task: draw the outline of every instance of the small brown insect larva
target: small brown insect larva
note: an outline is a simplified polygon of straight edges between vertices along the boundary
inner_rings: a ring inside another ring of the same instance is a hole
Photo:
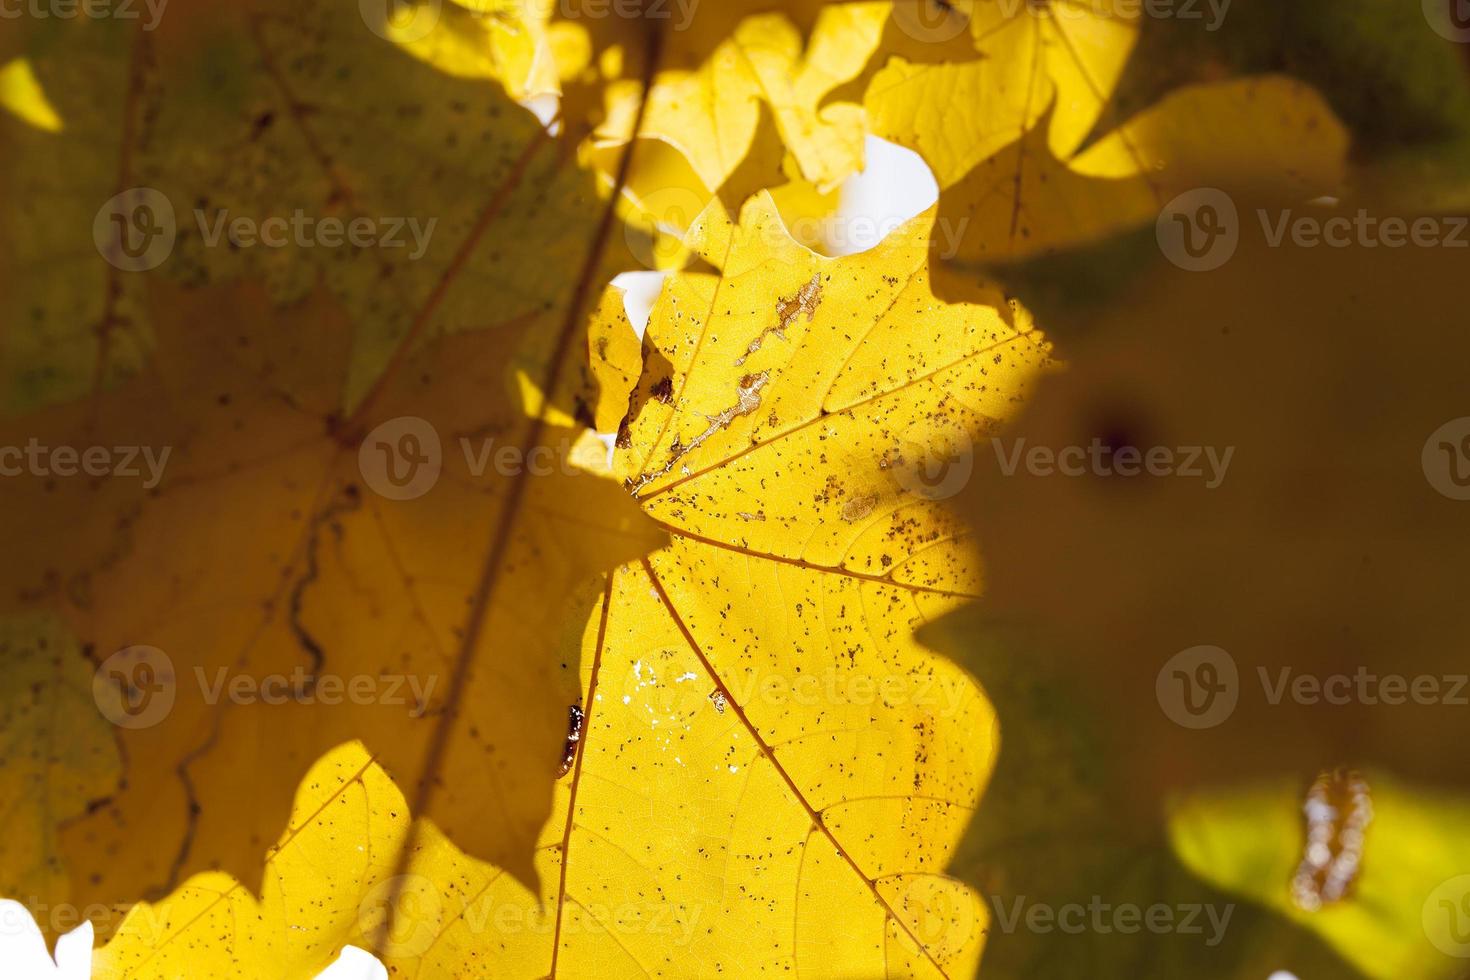
[[[571,769],[575,761],[582,733],[585,714],[578,705],[574,704],[569,707],[569,725],[557,778],[564,777]]]
[[[1314,911],[1347,897],[1360,875],[1367,827],[1374,817],[1369,785],[1358,772],[1344,768],[1320,774],[1308,791],[1303,806],[1306,835],[1303,857],[1291,880],[1290,889],[1293,902],[1305,911]]]

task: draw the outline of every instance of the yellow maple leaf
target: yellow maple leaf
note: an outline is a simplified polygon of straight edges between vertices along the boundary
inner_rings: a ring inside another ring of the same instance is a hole
[[[586,359],[578,331],[586,288],[619,262],[607,204],[534,119],[481,77],[449,77],[394,50],[353,7],[261,3],[173,26],[165,39],[125,21],[85,20],[31,33],[30,82],[53,101],[59,128],[7,112],[0,123],[17,207],[7,211],[4,262],[20,287],[6,293],[6,320],[32,329],[6,332],[4,445],[42,452],[22,479],[0,482],[8,528],[4,612],[55,615],[107,680],[94,707],[118,727],[123,771],[112,789],[49,810],[46,798],[21,797],[16,819],[47,866],[43,877],[7,861],[7,874],[38,907],[109,908],[168,891],[197,869],[224,869],[253,884],[262,844],[277,833],[298,775],[328,746],[372,730],[421,810],[513,874],[532,876],[532,842],[548,811],[553,773],[536,751],[559,742],[576,675],[554,657],[561,624],[591,603],[583,581],[660,542],[611,481],[600,479],[602,448],[584,434],[546,422],[576,413],[574,404],[528,415],[512,394],[517,370],[548,391]],[[489,779],[470,800],[419,776],[458,770]],[[397,246],[353,240],[345,232],[357,222],[397,223]],[[338,222],[337,239],[294,231],[296,216]],[[410,256],[402,227],[415,216],[435,228]],[[103,453],[101,476],[75,457]],[[275,221],[288,242],[265,242]],[[152,234],[171,210],[169,235]]]
[[[0,789],[6,802],[5,833],[0,843],[0,893],[33,906],[52,933],[66,931],[79,923],[56,899],[66,893],[66,868],[57,839],[59,823],[82,815],[90,805],[113,792],[121,766],[110,725],[93,710],[93,674],[61,622],[47,615],[0,619],[0,663],[8,680],[0,712]]]
[[[840,260],[824,259],[790,240],[769,197],[756,197],[735,223],[714,205],[691,232],[691,247],[719,273],[679,273],[668,281],[648,323],[643,370],[620,439],[614,466],[672,540],[625,587],[631,609],[612,606],[607,636],[634,622],[659,630],[667,661],[639,656],[650,688],[691,681],[672,712],[642,738],[674,738],[682,752],[694,723],[725,731],[726,762],[787,790],[781,807],[812,846],[836,847],[858,882],[868,880],[900,937],[944,972],[961,972],[977,951],[961,926],[920,938],[936,907],[947,907],[966,923],[979,923],[984,913],[937,876],[984,783],[989,707],[964,677],[914,643],[911,629],[978,589],[977,569],[938,501],[954,477],[927,468],[956,426],[989,424],[1012,413],[1048,347],[994,292],[974,304],[942,305],[929,292],[926,272],[928,215],[915,220],[871,252]],[[711,778],[660,755],[652,765],[676,778]],[[828,688],[809,700],[761,695],[769,684],[779,691]],[[955,694],[943,710],[918,691]],[[877,961],[834,969],[883,974]],[[606,738],[628,744],[620,725]]]
[[[274,836],[299,773],[327,746],[363,734],[415,791],[439,798],[424,807],[464,846],[527,878],[534,839],[546,816],[567,703],[576,697],[575,665],[558,659],[564,625],[590,606],[584,580],[652,548],[661,540],[600,470],[604,451],[594,439],[528,419],[509,395],[509,334],[481,331],[442,340],[399,364],[361,418],[333,421],[349,335],[339,311],[320,297],[285,319],[258,290],[163,290],[151,310],[159,341],[148,380],[129,384],[80,410],[60,408],[1,427],[8,446],[145,446],[160,465],[156,487],[139,480],[7,480],[0,493],[13,526],[55,533],[15,539],[3,583],[8,606],[57,612],[94,655],[105,680],[95,709],[119,727],[126,777],[58,832],[67,867],[41,902],[113,906],[172,887],[194,869],[222,868],[251,883],[259,873],[259,843]],[[450,788],[425,791],[417,781],[427,768]],[[89,424],[91,406],[109,423]]]
[[[968,36],[981,58],[923,63],[899,56],[875,73],[863,99],[877,134],[909,146],[925,156],[942,188],[950,186],[983,161],[1045,120],[1041,138],[1053,157],[1068,160],[1099,123],[1139,36],[1140,11],[1107,11],[1084,4],[957,2],[930,0],[894,0],[893,18],[908,34],[933,45],[957,36]]]
[[[560,95],[560,77],[548,30],[548,14],[553,5],[542,0],[449,0],[443,3],[418,5],[362,4],[363,15],[372,30],[423,61],[457,77],[498,79],[512,98],[522,102],[539,96]]]
[[[939,219],[946,259],[976,263],[1019,261],[1056,250],[1093,244],[1114,235],[1153,223],[1173,199],[1205,187],[1238,192],[1267,189],[1304,200],[1340,191],[1346,174],[1347,135],[1318,94],[1307,86],[1277,75],[1181,89],[1066,161],[1051,155],[1042,125],[978,165],[942,195]]]
[[[161,905],[137,911],[103,955],[107,963],[152,963],[128,975],[167,974],[170,959],[228,947],[243,951],[241,962],[321,964],[345,941],[374,946],[392,967],[427,977],[487,968],[510,974],[689,975],[705,963],[739,974],[777,967],[803,975],[950,976],[973,971],[986,919],[976,895],[942,873],[981,793],[994,755],[990,707],[964,671],[917,645],[912,629],[976,593],[978,572],[940,504],[945,482],[924,467],[950,426],[1003,418],[1012,412],[1048,347],[1005,303],[943,306],[926,289],[926,217],[871,253],[838,261],[817,256],[786,237],[770,200],[757,198],[736,225],[716,207],[701,218],[692,244],[720,273],[676,273],[654,310],[643,368],[617,464],[672,543],[613,573],[565,643],[580,645],[580,690],[571,696],[552,811],[536,837],[534,879],[464,857],[429,824],[409,833],[391,792],[338,752],[318,764],[337,776],[307,779],[287,836],[268,860],[263,905],[224,878],[195,879]],[[294,880],[316,864],[303,854],[341,807],[351,820],[328,835],[372,843],[334,890],[312,888],[288,902]],[[482,777],[464,770],[447,794],[469,795]],[[378,802],[339,802],[340,792],[383,796]],[[538,752],[533,762],[554,773],[557,752]],[[659,462],[682,442],[673,468]],[[406,846],[403,863],[384,856]]]
[[[1346,175],[1348,135],[1322,96],[1306,84],[1281,76],[1253,76],[1181,87],[1128,118],[1121,117],[1113,98],[1138,39],[1140,18],[1079,4],[954,4],[947,18],[968,24],[981,59],[921,64],[897,56],[873,76],[863,99],[873,133],[917,150],[934,171],[941,190],[941,242],[951,241],[941,258],[973,263],[1006,262],[1089,244],[1151,222],[1174,196],[1201,187],[1297,193],[1305,199],[1340,192]],[[929,32],[943,31],[946,21],[924,22]]]
[[[500,83],[468,72],[455,76],[413,60],[367,28],[359,11],[320,3],[284,4],[263,0],[193,24],[182,39],[157,38],[122,21],[83,20],[36,49],[29,70],[61,123],[54,131],[0,112],[7,181],[18,204],[6,217],[5,267],[19,285],[3,301],[7,321],[34,325],[3,336],[8,413],[101,391],[144,370],[154,343],[142,293],[143,271],[194,287],[246,280],[264,282],[277,305],[299,303],[322,283],[346,311],[354,327],[340,409],[354,410],[395,357],[436,336],[561,320],[568,269],[579,269],[603,208],[599,190],[562,153],[536,118],[510,101]],[[466,278],[482,284],[478,295],[446,287]],[[507,248],[509,227],[519,247]]]
[[[753,14],[728,30],[721,18],[696,19],[689,31],[672,34],[662,67],[651,90],[642,138],[660,139],[681,151],[708,193],[723,187],[751,150],[763,108],[772,114],[780,136],[806,178],[825,190],[858,168],[861,162],[863,130],[860,107],[849,103],[820,104],[824,96],[858,74],[875,47],[888,12],[883,3],[858,3],[827,6],[817,17],[809,37],[804,37],[784,13]],[[642,94],[624,87],[609,106],[608,119],[599,129],[598,146],[610,148],[625,144]],[[675,67],[701,56],[693,70]]]
[[[595,406],[594,429],[599,432],[610,432],[617,429],[627,409],[626,401],[618,405],[618,396],[632,390],[642,366],[640,343],[632,328],[625,310],[623,290],[615,288],[605,290],[589,322],[588,344],[590,380],[588,401]]]

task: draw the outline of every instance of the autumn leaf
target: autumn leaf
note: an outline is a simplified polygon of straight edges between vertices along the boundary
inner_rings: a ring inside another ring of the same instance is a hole
[[[9,217],[9,261],[24,289],[8,296],[9,322],[32,324],[25,332],[8,331],[11,412],[103,389],[144,369],[154,343],[134,262],[124,271],[98,259],[111,231],[105,201],[141,186],[116,209],[142,198],[159,212],[158,254],[140,257],[161,275],[192,287],[245,280],[263,282],[278,305],[298,304],[322,282],[353,322],[342,410],[355,409],[396,354],[432,337],[478,329],[559,321],[565,268],[578,268],[599,216],[598,195],[534,119],[509,101],[497,81],[452,77],[418,63],[366,29],[356,11],[309,4],[241,8],[196,30],[182,47],[108,21],[75,22],[37,40],[29,70],[65,125],[54,132],[6,116],[6,146],[17,162],[7,174],[20,205]],[[443,286],[462,277],[482,284],[478,300]],[[504,248],[506,228],[514,228],[520,248]],[[82,70],[89,84],[66,84]]]
[[[941,188],[939,255],[965,265],[1006,263],[1085,245],[1150,223],[1171,198],[1200,186],[1317,196],[1340,192],[1347,177],[1348,132],[1321,93],[1299,80],[1267,72],[1197,81],[1154,93],[1153,100],[1129,112],[1117,97],[1143,29],[1142,18],[1074,5],[899,2],[831,5],[809,23],[805,38],[786,15],[756,13],[760,3],[693,18],[690,30],[673,33],[665,64],[697,64],[688,74],[660,72],[651,91],[645,139],[657,145],[630,186],[654,222],[684,230],[711,193],[737,202],[757,186],[783,185],[825,191],[862,167],[860,134],[869,132],[913,149],[930,165]],[[603,152],[623,145],[638,91],[625,85],[593,141]],[[756,116],[767,106],[776,132],[764,135]],[[808,88],[823,108],[812,116]],[[791,163],[778,171],[783,149]]]
[[[919,58],[897,51],[870,77],[862,98],[873,133],[915,149],[930,164],[941,187],[941,257],[967,264],[1003,265],[1081,248],[1147,225],[1178,195],[1206,186],[1243,194],[1311,199],[1354,190],[1411,211],[1463,209],[1468,182],[1464,70],[1445,19],[1431,5],[1390,7],[1370,2],[1175,6],[1155,17],[1129,5],[1110,11],[1088,4],[918,3],[895,5],[895,18],[931,41],[930,49],[967,29],[981,57]],[[1013,269],[991,269],[1009,282],[1021,282]]]
[[[510,97],[521,103],[560,94],[560,79],[547,22],[552,4],[519,0],[452,0],[448,3],[407,8],[363,4],[361,9],[370,29],[415,57],[456,77],[499,80]]]
[[[462,10],[437,25],[435,46],[461,48],[473,37],[526,22],[517,35],[557,65],[562,121],[580,136],[582,156],[609,178],[644,98],[641,32],[653,23],[665,28],[644,116],[642,164],[628,182],[641,224],[682,233],[713,193],[733,206],[755,190],[797,185],[826,193],[863,166],[862,135],[879,135],[920,152],[942,185],[947,236],[964,244],[945,247],[944,257],[968,263],[1007,262],[1080,246],[1144,225],[1175,195],[1199,186],[1317,196],[1340,193],[1348,181],[1408,200],[1403,178],[1413,171],[1418,202],[1453,202],[1463,196],[1465,155],[1457,121],[1465,96],[1452,55],[1415,12],[1362,2],[1334,5],[1310,2],[1286,12],[1262,5],[1172,7],[1159,17],[1133,6],[1107,11],[1095,5],[921,0],[784,5],[748,0],[716,5],[645,4],[613,18],[595,4],[500,6],[478,15],[480,27],[462,27]],[[448,71],[473,71],[464,57],[428,57]],[[514,93],[528,92],[520,70],[500,73]]]
[[[153,315],[161,340],[150,379],[103,402],[104,414],[128,409],[128,398],[163,406],[175,428],[154,427],[176,456],[158,488],[110,513],[116,526],[98,535],[94,566],[66,567],[55,552],[14,568],[8,594],[63,613],[97,660],[140,643],[164,652],[176,673],[167,714],[120,733],[128,766],[119,788],[66,827],[62,839],[69,865],[97,869],[70,884],[74,902],[113,904],[171,887],[194,869],[219,867],[250,883],[259,874],[260,842],[275,837],[296,779],[325,748],[354,733],[375,732],[381,751],[411,788],[456,677],[469,698],[452,731],[454,749],[434,770],[475,789],[472,799],[443,793],[442,824],[503,866],[528,876],[531,843],[543,823],[570,691],[554,656],[566,607],[578,608],[577,582],[655,545],[658,536],[641,528],[615,486],[594,476],[603,451],[567,431],[548,430],[525,450],[528,420],[508,396],[502,335],[482,332],[446,340],[409,359],[363,426],[375,434],[344,446],[328,424],[338,390],[289,388],[292,364],[340,378],[346,325],[318,304],[262,335],[271,307],[259,294],[165,293]],[[396,499],[373,455],[411,435],[427,442],[442,432],[441,466]],[[85,486],[59,496],[27,484],[28,494],[8,494],[7,509],[21,522],[60,523],[90,502]],[[515,574],[497,591],[478,634],[465,625],[486,559],[463,542],[499,540],[507,536],[498,557]],[[277,678],[284,689],[243,699],[230,686],[240,679]],[[475,682],[452,666],[467,641],[484,657]],[[538,485],[525,512],[517,512],[512,487],[538,467]],[[315,691],[322,675],[371,689],[359,696]],[[29,429],[43,445],[89,431]],[[504,440],[517,457],[513,467],[489,461]],[[243,323],[254,331],[248,351],[231,352]],[[302,347],[305,322],[321,347]],[[237,312],[239,324],[217,314],[221,307]]]
[[[579,153],[609,177],[642,110],[640,167],[630,176],[630,219],[651,230],[682,234],[713,194],[733,207],[756,190],[787,186],[826,194],[863,167],[863,136],[877,135],[912,148],[932,167],[942,192],[941,257],[969,264],[1007,262],[1082,245],[1147,224],[1174,196],[1200,186],[1301,192],[1308,198],[1340,191],[1346,179],[1348,132],[1333,113],[1329,93],[1243,60],[1239,70],[1229,65],[1224,42],[1201,53],[1222,67],[1215,75],[1155,84],[1142,104],[1134,103],[1133,64],[1147,25],[1140,10],[1121,13],[1078,5],[972,3],[923,0],[780,6],[758,1],[685,8],[644,6],[632,17],[599,17],[594,6],[561,9],[545,23],[546,49],[561,73],[561,120],[584,139]],[[657,22],[664,30],[645,106],[639,32]],[[1174,32],[1213,35],[1224,19],[1217,11],[1208,24],[1180,23]],[[461,29],[457,14],[435,28],[448,36]],[[446,70],[461,70],[458,60],[435,59]]]
[[[547,12],[547,48],[560,73],[560,120],[581,141],[579,154],[609,178],[631,136],[631,122],[641,110],[639,165],[629,177],[630,207],[626,219],[645,230],[682,236],[712,195],[734,207],[755,191],[795,187],[798,194],[830,195],[864,165],[864,137],[873,131],[861,98],[875,70],[893,56],[926,63],[976,59],[980,55],[966,39],[937,39],[913,16],[912,3],[877,0],[839,4],[753,0],[717,4],[649,3],[633,6],[634,16],[610,16],[595,2],[562,4]],[[639,37],[651,24],[663,28],[655,64],[650,65]],[[646,73],[653,79],[646,90],[640,81]]]
[[[726,185],[763,141],[777,140],[774,162],[779,169],[782,148],[793,156],[798,174],[827,189],[861,167],[864,126],[860,106],[848,101],[824,102],[830,93],[859,74],[880,41],[889,5],[871,2],[830,5],[805,2],[787,6],[748,2],[717,5],[690,5],[684,22],[669,25],[639,138],[666,143],[686,160],[691,172],[685,189],[704,198]],[[640,72],[636,51],[616,76],[604,78],[605,100],[594,137],[595,159],[609,167],[612,153],[631,139],[631,123],[640,106],[642,93],[626,81]],[[618,17],[610,22],[572,17],[562,23],[590,31],[594,51],[620,43],[634,27]],[[671,187],[646,171],[633,183],[633,192],[668,191]],[[697,212],[684,215],[691,222]]]
[[[59,617],[52,646],[79,648],[106,679],[96,704],[119,729],[115,749],[53,781],[66,795],[23,798],[25,841],[46,864],[44,877],[18,868],[26,898],[43,906],[114,907],[165,894],[196,870],[224,870],[253,888],[302,772],[329,747],[370,732],[416,804],[468,848],[529,879],[534,839],[546,816],[577,665],[556,659],[560,635],[589,608],[588,580],[662,541],[601,471],[603,450],[588,434],[547,423],[553,407],[526,401],[577,372],[586,287],[619,260],[608,208],[542,127],[485,80],[455,80],[416,63],[367,30],[355,10],[303,6],[239,12],[239,22],[214,24],[208,59],[98,20],[69,23],[29,62],[65,125],[55,133],[6,118],[26,166],[7,175],[25,190],[7,241],[26,288],[10,297],[18,334],[5,446],[103,452],[117,472],[96,473],[58,455],[56,470],[0,485],[6,519],[5,611]],[[119,186],[142,180],[177,206],[178,238],[158,269],[141,275],[93,239],[93,213]],[[438,222],[423,254],[299,237],[276,249],[210,228],[304,214],[316,219]],[[55,81],[63,66],[83,66],[121,101],[98,105]],[[115,158],[79,169],[58,165],[84,145],[115,148]],[[191,230],[185,207],[205,215]]]
[[[407,800],[360,744],[349,743],[326,753],[305,776],[285,831],[267,853],[260,897],[229,875],[216,871],[196,875],[162,902],[133,906],[114,938],[96,953],[93,976],[118,977],[230,974],[243,977],[310,976],[326,967],[341,946],[361,938],[364,924],[372,925],[372,903],[363,901],[392,876],[398,848],[405,842],[409,826]],[[218,954],[218,968],[210,962]]]
[[[1046,4],[1008,4],[977,2],[940,4],[927,0],[901,0],[894,5],[894,19],[931,44],[951,35],[967,35],[981,57],[933,64],[916,63],[905,57],[894,58],[874,76],[864,98],[877,133],[914,148],[929,161],[942,187],[947,187],[1048,117],[1041,134],[1051,156],[1065,160],[1077,150],[1105,114],[1112,93],[1136,42],[1142,18],[1076,5],[1059,11]]]
[[[639,337],[635,333],[626,312],[624,290],[611,286],[603,294],[588,323],[588,372],[582,383],[582,401],[593,407],[593,428],[599,432],[613,432],[618,428],[627,410],[626,394],[632,390],[642,369],[642,355]]]
[[[833,876],[846,890],[867,883],[874,932],[908,950],[946,973],[962,971],[978,936],[921,937],[921,918],[934,902],[967,908],[950,886],[934,880],[976,800],[988,767],[988,707],[968,680],[911,639],[911,628],[974,593],[977,573],[923,466],[952,427],[1008,417],[1048,350],[1026,320],[992,292],[988,304],[942,306],[930,294],[925,274],[928,218],[917,219],[868,254],[825,260],[789,240],[769,199],[756,198],[734,223],[713,207],[693,231],[693,247],[718,273],[685,273],[668,280],[647,328],[644,365],[614,463],[649,515],[672,535],[671,546],[648,559],[643,573],[653,588],[628,588],[640,606],[608,614],[609,636],[627,621],[661,625],[669,662],[647,664],[659,677],[693,675],[680,717],[728,731],[725,760],[764,784],[776,780],[791,827],[784,864],[809,849],[825,869],[833,847],[843,857]],[[840,694],[816,700],[758,696],[766,688],[798,690],[829,675]],[[917,692],[936,689],[961,696],[944,711]],[[839,696],[866,685],[893,689],[877,698]],[[734,717],[721,726],[721,706],[698,696],[707,689]],[[876,963],[834,968],[859,974],[881,970]],[[587,757],[598,731],[594,701]],[[607,741],[632,748],[620,730]],[[659,766],[681,778],[661,753]]]
[[[1154,221],[1168,201],[1201,187],[1224,187],[1238,192],[1264,188],[1309,199],[1342,187],[1347,136],[1313,90],[1279,76],[1180,90],[1064,162],[1050,154],[1044,123],[973,170],[942,196],[939,220],[952,230],[950,259],[971,263],[1013,262],[1056,250],[1082,246]]]
[[[926,290],[926,220],[862,257],[825,260],[790,241],[768,200],[756,199],[736,225],[716,206],[701,219],[694,244],[721,272],[674,275],[653,314],[638,391],[669,391],[635,407],[616,465],[631,478],[641,460],[687,442],[678,472],[640,481],[642,507],[671,537],[669,546],[614,572],[580,629],[580,693],[554,809],[537,836],[533,880],[462,854],[430,826],[421,827],[401,868],[389,857],[408,834],[401,800],[358,749],[337,750],[303,786],[289,830],[268,859],[263,905],[237,883],[215,874],[194,878],[163,903],[136,908],[102,958],[130,975],[167,974],[171,962],[193,962],[224,927],[247,975],[253,963],[319,964],[345,941],[374,945],[391,965],[415,975],[449,975],[492,963],[504,971],[686,975],[698,961],[737,971],[782,967],[822,975],[961,975],[974,971],[985,919],[973,896],[942,870],[977,801],[991,763],[989,705],[964,672],[914,642],[912,627],[975,594],[975,570],[918,462],[951,425],[1009,415],[1047,349],[1022,315],[1003,305],[940,306]],[[335,888],[300,893],[293,883],[323,859],[313,840],[371,840]],[[755,372],[767,380],[744,383],[746,411],[704,411],[738,376]],[[801,449],[805,439],[828,445],[825,462]],[[780,539],[759,534],[772,524],[789,530]],[[781,550],[780,540],[807,542],[802,551]],[[533,908],[543,929],[517,918]],[[763,307],[763,317],[723,311]],[[399,910],[389,925],[380,903]]]
[[[31,616],[0,619],[0,657],[8,680],[5,699],[0,712],[0,758],[4,759],[5,836],[0,848],[0,891],[9,896],[50,896],[66,892],[66,868],[57,839],[59,823],[80,816],[92,801],[106,796],[116,784],[120,767],[109,725],[93,709],[92,675],[61,622],[49,616]],[[60,923],[70,929],[78,922]]]
[[[1203,28],[1078,4],[908,1],[616,5],[480,0],[388,5],[252,2],[182,9],[157,26],[99,17],[29,17],[0,33],[0,272],[8,286],[0,306],[0,657],[15,682],[0,714],[7,828],[0,878],[55,936],[63,910],[96,920],[103,976],[310,976],[354,943],[405,975],[942,976],[990,975],[1440,976],[1457,955],[1464,765],[1442,751],[1460,723],[1440,704],[1322,703],[1297,682],[1369,675],[1456,676],[1460,494],[1456,251],[1299,249],[1290,219],[1367,210],[1464,203],[1464,76],[1432,13],[1305,2]],[[916,150],[935,172],[940,201],[866,253],[825,259],[800,224],[835,215],[874,135]],[[1208,481],[1038,474],[1031,447],[1139,452],[1159,444],[1210,467]],[[1203,931],[1045,930],[1025,915],[1099,903],[1204,910]],[[1209,270],[1168,243],[1178,198],[1238,206],[1236,257]],[[638,264],[667,276],[645,330],[611,278]],[[1231,710],[1202,724],[1225,681]]]
[[[978,4],[973,22],[981,51],[993,55],[976,61],[925,65],[895,59],[874,77],[864,99],[876,134],[916,149],[932,167],[941,189],[942,258],[963,263],[1008,263],[1088,244],[1151,222],[1173,197],[1199,187],[1296,193],[1308,198],[1338,191],[1344,179],[1348,135],[1321,96],[1308,86],[1282,76],[1262,75],[1176,88],[1130,117],[1121,115],[1111,96],[1139,30],[1135,19],[1025,5],[1011,18],[981,12],[1000,11],[1004,5]]]

